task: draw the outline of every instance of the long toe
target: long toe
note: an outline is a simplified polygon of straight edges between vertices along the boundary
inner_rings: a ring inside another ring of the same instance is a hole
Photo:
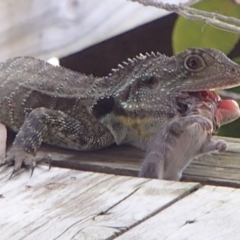
[[[10,166],[14,165],[14,157],[15,159],[14,155],[9,155],[11,156],[8,156],[1,161],[0,166],[1,167],[6,165]]]
[[[36,162],[34,161],[31,166],[31,170],[30,179],[32,176],[36,166]]]
[[[48,164],[49,168],[49,170],[50,170],[52,166],[52,162],[53,160],[51,156],[50,155],[49,153],[48,155],[44,155],[46,156],[40,158],[36,158],[35,160],[37,164],[42,163]]]

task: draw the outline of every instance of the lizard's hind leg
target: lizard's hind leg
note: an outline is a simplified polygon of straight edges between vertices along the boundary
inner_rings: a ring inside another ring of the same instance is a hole
[[[37,161],[40,161],[35,156],[35,155],[41,144],[43,142],[70,149],[81,150],[96,150],[111,145],[114,141],[114,140],[111,134],[104,126],[97,122],[94,118],[86,116],[79,120],[70,117],[61,111],[53,110],[41,107],[33,110],[29,115],[20,129],[7,156],[0,165],[9,165],[14,164],[13,174],[20,169],[23,164],[31,167],[33,171]]]

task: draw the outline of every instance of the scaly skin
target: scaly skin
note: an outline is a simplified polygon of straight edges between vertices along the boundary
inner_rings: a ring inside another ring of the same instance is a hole
[[[127,143],[140,148],[145,149],[153,135],[162,125],[178,113],[176,98],[181,92],[193,92],[214,89],[229,88],[240,84],[240,67],[227,58],[222,52],[212,49],[189,49],[173,57],[167,57],[158,53],[154,54],[140,55],[115,69],[108,76],[101,78],[83,75],[61,67],[55,67],[43,61],[28,57],[18,57],[0,64],[0,121],[14,131],[18,133],[11,149],[6,158],[2,161],[2,165],[15,162],[13,173],[21,167],[23,162],[27,165],[34,167],[37,160],[34,156],[42,142],[66,148],[80,150],[94,150],[106,147],[114,143],[121,144]]]

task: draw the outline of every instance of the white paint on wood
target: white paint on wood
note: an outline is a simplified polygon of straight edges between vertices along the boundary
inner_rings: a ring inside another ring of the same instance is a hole
[[[174,204],[168,208],[117,238],[117,240],[126,240],[130,239],[143,240],[157,240],[161,239],[174,240],[179,240],[183,239],[194,240],[212,239],[216,240],[235,239],[239,239],[240,233],[239,223],[240,209],[240,190],[231,188],[208,186],[204,186],[204,187]]]
[[[198,184],[190,183],[171,182],[119,176],[54,168],[49,171],[44,168],[40,169],[38,168],[30,180],[28,173],[24,173],[8,181],[5,179],[9,173],[9,168],[6,172],[1,169],[0,176],[0,207],[1,211],[0,226],[0,233],[1,239],[106,239],[122,232],[158,211],[188,194],[199,186]]]

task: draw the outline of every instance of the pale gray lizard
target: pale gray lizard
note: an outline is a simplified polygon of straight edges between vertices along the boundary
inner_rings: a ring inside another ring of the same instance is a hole
[[[175,98],[182,92],[192,92],[233,87],[240,84],[240,67],[225,56],[222,52],[212,49],[199,49],[191,48],[173,57],[169,57],[156,53],[140,55],[121,64],[106,77],[98,78],[77,73],[67,69],[53,66],[43,61],[28,57],[16,57],[0,64],[0,121],[13,131],[18,132],[12,147],[8,153],[6,158],[2,160],[2,165],[14,163],[13,173],[20,169],[23,163],[31,166],[33,170],[37,160],[34,156],[42,142],[70,149],[90,151],[103,148],[113,144],[129,144],[145,150],[152,137],[161,125],[179,113]]]

